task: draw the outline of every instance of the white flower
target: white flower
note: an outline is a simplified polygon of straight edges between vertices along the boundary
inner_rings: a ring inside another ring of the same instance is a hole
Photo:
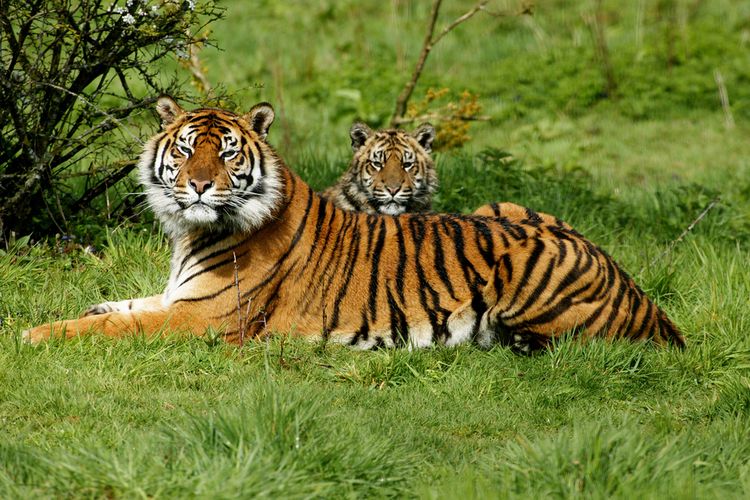
[[[133,15],[129,13],[125,15],[122,18],[125,23],[131,25],[135,23],[136,21]]]

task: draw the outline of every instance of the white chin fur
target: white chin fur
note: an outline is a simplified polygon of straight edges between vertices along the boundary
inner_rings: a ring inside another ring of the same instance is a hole
[[[205,225],[213,223],[218,220],[219,216],[215,209],[202,204],[194,204],[183,211],[182,215],[185,220],[191,224],[198,225]]]
[[[405,212],[404,207],[395,203],[387,203],[389,204],[379,206],[379,210],[382,214],[391,215],[399,215]]]

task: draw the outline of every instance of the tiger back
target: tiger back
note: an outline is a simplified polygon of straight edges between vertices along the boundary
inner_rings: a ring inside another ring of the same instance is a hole
[[[372,130],[364,123],[353,123],[350,132],[353,157],[348,168],[334,185],[325,190],[322,195],[339,207],[346,210],[395,215],[407,212],[417,212],[430,210],[433,195],[439,184],[431,150],[436,131],[429,123],[422,124],[412,133],[396,129]]]

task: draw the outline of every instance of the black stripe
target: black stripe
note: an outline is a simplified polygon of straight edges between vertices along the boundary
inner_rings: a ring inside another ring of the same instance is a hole
[[[468,286],[472,295],[478,293],[478,284],[484,285],[487,281],[484,281],[471,262],[467,259],[465,249],[462,226],[457,221],[451,218],[445,218],[441,220],[446,228],[446,233],[448,233],[446,225],[450,225],[453,232],[452,237],[455,252],[455,256],[463,272],[466,285]]]
[[[193,279],[207,272],[211,271],[229,264],[234,264],[235,256],[222,260],[205,268],[204,268],[182,280],[177,286],[178,290],[180,288]],[[248,253],[247,249],[246,251],[236,254],[237,261],[242,257]]]
[[[392,219],[397,229],[396,235],[398,246],[399,257],[396,271],[395,284],[398,295],[401,303],[405,303],[405,295],[404,291],[405,283],[406,254],[405,239],[399,218],[395,217]]]
[[[556,260],[554,257],[549,259],[549,262],[537,285],[528,296],[524,303],[516,312],[505,318],[508,319],[514,318],[522,314],[527,313],[529,309],[538,299],[543,290],[547,288],[552,273],[556,266]]]
[[[390,288],[386,285],[387,301],[389,309],[390,317],[391,338],[395,346],[404,346],[409,336],[408,324],[403,310],[398,306]]]
[[[366,310],[363,308],[361,312],[361,320],[362,320],[360,328],[356,331],[350,342],[350,345],[355,346],[360,340],[367,341],[369,336],[369,325],[367,321],[367,317]]]
[[[528,236],[524,227],[520,225],[509,222],[511,221],[506,217],[501,217],[497,219],[502,227],[513,239],[518,240],[522,240],[527,239]]]
[[[195,266],[225,253],[231,252],[241,246],[245,245],[252,237],[243,240],[228,247],[217,250],[197,260],[186,269],[187,270],[191,269]],[[214,245],[219,243],[220,239],[215,242],[206,244],[196,249],[192,248],[181,264],[180,269],[178,272],[178,277],[182,272],[189,258]]]
[[[340,274],[340,263],[343,257],[343,252],[339,250],[339,246],[345,244],[347,240],[347,235],[350,229],[354,226],[354,222],[357,217],[355,212],[342,212],[344,219],[343,228],[339,230],[333,246],[330,252],[330,257],[323,268],[318,281],[319,285],[322,285],[324,280],[326,281],[322,288],[322,296],[327,297],[330,288],[334,280]]]
[[[573,265],[565,275],[559,282],[557,286],[550,295],[544,305],[548,305],[559,296],[565,289],[574,284],[580,282],[581,276],[587,272],[592,267],[594,260],[592,255],[587,252],[582,252],[580,248],[574,244],[573,248],[575,255],[575,260]],[[575,293],[578,293],[589,286],[589,284],[583,288],[579,288]],[[581,268],[581,257],[587,258]]]
[[[533,210],[529,208],[525,208],[526,214],[526,219],[522,221],[522,222],[538,227],[542,222],[541,217]]]
[[[235,287],[235,283],[231,281],[231,283],[212,293],[205,295],[187,298],[179,299],[175,300],[173,304],[180,302],[198,302],[213,299],[230,289]],[[218,319],[223,318],[227,316],[227,314],[220,315],[211,317],[211,319]],[[231,311],[232,314],[237,311]]]
[[[544,249],[544,245],[542,241],[538,240],[533,240],[534,247],[529,255],[524,267],[523,273],[518,283],[516,284],[512,299],[509,302],[508,309],[512,309],[521,292],[526,286],[533,271]]]
[[[434,252],[434,266],[439,278],[454,301],[458,301],[454,291],[450,277],[445,266],[445,259],[443,251],[443,242],[440,233],[440,229],[437,222],[432,222],[432,233],[433,239],[432,243]]]
[[[263,280],[258,284],[243,294],[243,298],[247,298],[257,290],[265,286],[274,278],[281,267],[294,249],[301,237],[305,229],[311,206],[314,194],[310,188],[305,185],[307,193],[307,203],[304,214],[287,249],[276,262]],[[290,198],[294,198],[294,192],[297,185],[292,176],[292,193]]]
[[[348,255],[342,272],[344,276],[344,281],[337,294],[334,304],[334,311],[329,329],[337,328],[339,319],[341,303],[346,293],[357,263],[359,252],[361,233],[359,225],[360,217],[353,217],[355,223],[353,229],[354,234],[350,244]]]
[[[420,303],[427,315],[432,329],[432,340],[442,336],[445,329],[444,320],[450,315],[450,311],[442,308],[440,304],[440,298],[437,292],[430,284],[425,277],[425,272],[420,260],[422,246],[425,236],[425,229],[423,219],[414,217],[409,219],[410,224],[409,228],[415,245],[414,261],[419,285]],[[427,293],[430,294],[431,304],[428,304]],[[442,317],[439,320],[438,315]],[[439,313],[435,313],[437,309]]]
[[[297,276],[301,276],[312,262],[312,257],[318,246],[317,244],[319,239],[325,217],[328,212],[328,210],[330,203],[323,198],[316,196],[318,204],[317,209],[317,215],[314,234],[312,239],[312,243],[310,246],[310,250],[304,260],[304,264]],[[321,250],[321,255],[324,251],[324,244]],[[330,225],[329,227],[329,234],[330,232]]]
[[[377,319],[377,300],[379,285],[379,269],[380,259],[385,240],[385,218],[378,218],[379,225],[377,241],[372,255],[370,259],[371,263],[369,290],[369,315],[371,323],[376,323]]]
[[[616,316],[619,311],[619,308],[625,295],[626,289],[623,282],[621,274],[618,269],[617,277],[619,281],[619,285],[616,289],[616,295],[613,301],[610,313],[606,321],[607,328],[610,328]]]
[[[475,231],[475,243],[479,250],[487,266],[491,269],[495,264],[495,251],[493,241],[492,233],[485,222],[479,219],[471,219],[471,223],[473,224]]]

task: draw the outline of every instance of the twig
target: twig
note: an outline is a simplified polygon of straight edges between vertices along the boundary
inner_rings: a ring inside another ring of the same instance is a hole
[[[234,284],[236,289],[237,301],[238,332],[240,335],[240,347],[242,347],[244,339],[243,330],[243,324],[241,312],[241,295],[239,286],[238,275],[238,271],[239,267],[237,261],[236,254],[233,250],[234,276]]]
[[[428,113],[413,117],[402,117],[394,119],[393,124],[395,126],[409,123],[420,122],[439,122],[452,120],[467,121],[487,121],[491,120],[491,117],[486,115],[475,116],[465,115],[444,115],[437,113]]]
[[[72,205],[71,210],[76,211],[89,204],[92,200],[102,193],[107,193],[108,187],[109,185],[113,185],[126,176],[136,167],[137,162],[132,160],[128,160],[126,161],[116,162],[115,164],[120,166],[118,170],[114,171],[94,186],[86,191],[86,193]]]
[[[434,0],[427,30],[420,54],[410,80],[405,85],[402,91],[398,96],[395,109],[391,121],[391,125],[395,126],[397,120],[403,118],[406,112],[408,102],[421,75],[428,56],[434,45],[438,42],[448,33],[454,29],[459,25],[474,16],[479,11],[484,9],[489,0],[483,0],[477,3],[474,7],[445,27],[437,36],[433,37],[434,31],[442,0]]]
[[[448,25],[434,38],[430,42],[432,46],[438,43],[444,36],[455,28],[460,24],[466,21],[472,17],[481,10],[483,10],[488,2],[488,0],[484,0],[479,2],[471,9]]]
[[[694,228],[720,200],[720,196],[717,196],[707,204],[707,205],[702,211],[687,227],[676,239],[669,243],[666,249],[649,263],[647,267],[653,267],[657,262],[673,251],[674,247],[681,242],[688,233],[694,229]],[[641,274],[647,268],[643,267],[640,272]]]
[[[714,77],[718,88],[720,100],[725,117],[725,125],[727,129],[732,129],[736,126],[730,106],[728,94],[722,74],[719,69],[714,69]]]
[[[34,83],[50,87],[73,96],[85,103],[85,104],[99,112],[115,123],[124,130],[126,134],[130,136],[135,141],[140,145],[143,146],[144,142],[129,130],[128,127],[115,117],[95,105],[80,94],[71,91],[62,87],[49,82],[40,82],[42,81]]]
[[[328,342],[330,335],[330,331],[327,325],[326,304],[324,302],[322,310],[322,320],[323,324],[322,337],[322,341],[324,345]]]
[[[249,327],[248,321],[252,298],[249,296],[247,303],[245,318],[243,326],[240,335],[240,344],[243,345],[246,332],[248,331]]]
[[[211,84],[202,69],[198,54],[199,50],[196,46],[190,46],[189,64],[189,68],[195,79],[199,82],[202,93],[207,94],[211,93],[212,88]]]

